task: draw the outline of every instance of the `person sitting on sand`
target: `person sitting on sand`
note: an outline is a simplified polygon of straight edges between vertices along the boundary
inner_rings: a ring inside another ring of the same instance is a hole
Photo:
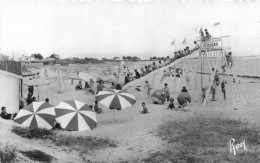
[[[47,98],[46,97],[45,102],[49,103],[49,98]]]
[[[117,84],[116,86],[116,90],[121,90],[122,89],[120,85],[121,84]]]
[[[170,109],[174,109],[175,108],[174,99],[175,98],[170,98],[170,102],[167,108],[167,110]]]
[[[181,91],[182,92],[188,92],[188,91],[184,85]]]
[[[76,86],[76,90],[82,90],[82,84],[80,80],[79,82]]]
[[[32,102],[37,102],[37,100],[35,96],[33,97],[32,98]]]
[[[115,89],[115,85],[114,82],[112,82],[110,88],[111,89]]]
[[[98,105],[98,101],[95,101],[94,110],[97,114],[103,113],[102,112],[102,108],[99,108]]]
[[[155,70],[158,68],[159,67],[157,67],[155,62],[153,62],[152,69]]]
[[[3,119],[7,119],[10,120],[11,119],[12,120],[16,117],[17,113],[13,114],[8,114],[6,111],[6,107],[2,107],[1,110],[1,114],[0,115]]]
[[[134,70],[136,75],[135,76],[134,78],[136,79],[140,78],[140,74],[137,70],[136,68],[135,70]]]
[[[126,77],[125,75],[125,83],[123,84],[126,84],[130,82],[131,81],[130,76],[128,73]]]
[[[84,86],[85,89],[89,88],[89,86],[88,82],[85,82],[85,88]]]
[[[179,109],[182,111],[188,111],[191,109],[187,106],[189,106],[190,102],[188,98],[185,98],[185,103],[184,104],[179,106]]]
[[[148,109],[145,105],[145,102],[142,102],[143,111],[141,113],[145,114],[148,113]]]

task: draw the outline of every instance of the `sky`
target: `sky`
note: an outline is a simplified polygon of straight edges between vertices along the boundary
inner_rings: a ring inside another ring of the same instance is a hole
[[[173,55],[174,50],[182,49],[186,46],[194,47],[193,41],[197,39],[198,32],[200,28],[207,28],[210,34],[214,37],[225,36],[227,35],[231,37],[225,39],[224,43],[231,46],[231,50],[235,56],[244,56],[259,55],[260,37],[260,2],[250,2],[228,1],[224,2],[212,1],[166,1],[97,1],[79,0],[75,2],[69,1],[32,1],[10,1],[0,2],[0,50],[2,54],[19,57],[23,54],[28,56],[34,53],[39,53],[46,57],[50,56],[53,53],[60,54],[61,58],[74,57],[85,58],[83,57],[96,58],[109,58],[127,56],[137,56],[144,59],[153,56],[164,57]],[[175,46],[171,46],[172,40],[176,40]],[[187,41],[186,45],[182,44],[185,37]],[[217,22],[221,22],[219,26],[213,26]]]

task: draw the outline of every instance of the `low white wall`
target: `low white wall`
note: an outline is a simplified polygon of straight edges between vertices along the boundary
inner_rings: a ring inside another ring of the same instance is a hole
[[[4,105],[5,106],[8,113],[15,113],[19,111],[19,79],[14,77],[9,76],[0,73],[0,107],[1,109]]]

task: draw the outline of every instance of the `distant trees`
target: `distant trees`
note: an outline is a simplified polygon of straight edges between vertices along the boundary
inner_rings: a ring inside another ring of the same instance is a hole
[[[35,54],[32,54],[31,57],[37,59],[42,60],[43,58],[43,56],[39,53]]]
[[[60,55],[58,54],[52,53],[54,54],[51,54],[49,58],[60,59]]]
[[[136,56],[131,57],[133,56],[123,56],[123,58],[122,56],[123,60],[136,61],[142,60]]]

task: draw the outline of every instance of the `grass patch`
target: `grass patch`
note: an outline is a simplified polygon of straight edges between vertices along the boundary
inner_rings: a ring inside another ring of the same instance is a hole
[[[52,156],[45,153],[39,150],[35,150],[31,151],[20,151],[21,153],[22,154],[27,157],[34,161],[45,162],[51,162],[54,158]]]
[[[85,137],[76,137],[69,135],[57,135],[51,140],[58,146],[64,146],[73,147],[79,150],[83,153],[87,153],[91,150],[96,150],[104,148],[108,148],[110,147],[114,148],[117,146],[115,141],[111,140],[107,138],[103,138],[89,137],[91,136]]]
[[[16,161],[17,155],[17,151],[16,147],[10,145],[9,146],[7,142],[5,145],[5,146],[0,148],[0,162],[3,163],[11,163]]]
[[[12,130],[11,131],[16,134],[22,137],[25,137],[30,139],[35,138],[39,138],[44,139],[52,137],[52,132],[50,130],[43,128],[37,128],[33,129],[26,127],[28,128],[25,128],[17,126],[13,126]]]
[[[66,146],[77,150],[81,152],[82,153],[87,153],[90,151],[97,150],[99,149],[112,147],[114,148],[117,146],[115,141],[112,140],[107,138],[98,138],[89,136],[85,137],[77,137],[69,135],[56,134],[50,130],[38,128],[39,129],[21,128],[23,127],[14,126],[11,131],[22,137],[28,138],[31,139],[48,139],[55,143],[58,146]]]
[[[260,162],[260,152],[256,152],[255,148],[259,146],[260,139],[259,130],[255,127],[251,127],[246,123],[240,120],[230,120],[219,117],[210,119],[202,117],[197,117],[182,121],[170,121],[165,124],[160,126],[157,131],[157,135],[163,140],[168,142],[168,147],[162,152],[157,152],[153,154],[148,158],[143,160],[145,162],[161,162],[165,161],[178,162],[247,162]],[[234,138],[236,142],[233,144],[237,144],[245,140],[246,150],[240,149],[236,150],[237,155],[235,156],[229,152],[229,141]]]

